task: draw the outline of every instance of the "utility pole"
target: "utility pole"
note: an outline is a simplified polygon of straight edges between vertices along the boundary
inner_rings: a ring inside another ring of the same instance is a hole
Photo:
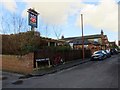
[[[84,42],[83,29],[83,14],[81,14],[81,22],[82,34],[82,58],[84,61]]]

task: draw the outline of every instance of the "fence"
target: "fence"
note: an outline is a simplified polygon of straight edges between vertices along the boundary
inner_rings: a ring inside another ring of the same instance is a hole
[[[14,55],[1,55],[2,59],[1,61],[2,63],[2,70],[4,70],[20,73],[29,74],[27,73],[32,73],[34,69],[38,67],[45,66],[47,63],[47,67],[49,65],[55,66],[53,65],[58,65],[63,61],[65,62],[73,60],[80,59],[82,58],[82,50],[64,50],[60,51],[54,50],[42,49],[44,50],[35,51],[34,53],[30,53],[22,56]],[[85,50],[85,58],[89,58],[91,55],[91,54],[90,50]]]
[[[39,62],[39,66],[40,64],[41,63],[41,65],[44,63],[44,64],[48,61],[44,59],[49,59],[50,60],[50,64],[53,65],[57,65],[61,63],[61,60],[63,62],[64,61],[65,62],[73,60],[80,59],[82,58],[82,50],[69,50],[63,51],[65,50],[59,51],[55,50],[51,50],[45,49],[47,50],[43,49],[45,50],[41,50],[34,52],[34,68],[36,68],[36,64],[35,66],[36,62],[35,64],[36,60],[40,59],[38,60],[41,61],[43,60],[43,62],[42,64],[41,62]],[[89,58],[91,55],[91,51],[89,50],[85,50],[85,58]]]

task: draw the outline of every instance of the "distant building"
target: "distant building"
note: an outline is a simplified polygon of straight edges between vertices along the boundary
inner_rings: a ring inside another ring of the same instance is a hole
[[[109,41],[110,45],[111,48],[115,48],[117,46],[115,41],[111,42],[110,43]]]
[[[108,42],[110,43],[110,47],[115,47],[116,44],[114,40],[113,42]]]
[[[47,42],[47,46],[63,46],[65,43],[65,41],[61,40],[57,40],[49,38],[45,38],[43,37],[41,38]]]
[[[120,41],[119,39],[118,44],[119,50],[120,48]]]
[[[109,46],[109,42],[106,34],[105,36],[102,29],[101,31],[101,34],[91,35],[84,36],[84,47],[87,49],[91,49],[92,53],[93,52],[97,50],[104,49],[109,49],[110,47]],[[70,44],[73,49],[78,49],[82,48],[82,37],[71,37],[67,38],[62,38],[62,40],[64,40],[68,43]]]

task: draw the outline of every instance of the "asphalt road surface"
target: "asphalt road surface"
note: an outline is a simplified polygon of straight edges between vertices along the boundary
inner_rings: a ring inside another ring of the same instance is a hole
[[[44,76],[38,77],[34,77],[26,79],[22,79],[23,81],[22,83],[18,85],[12,84],[12,80],[11,83],[6,84],[6,82],[7,81],[3,80],[3,88],[118,88],[118,61],[119,59],[118,55],[114,55],[110,58],[108,58],[102,61],[92,61],[82,64],[79,65],[65,70],[63,70],[59,72],[53,74],[49,74]]]

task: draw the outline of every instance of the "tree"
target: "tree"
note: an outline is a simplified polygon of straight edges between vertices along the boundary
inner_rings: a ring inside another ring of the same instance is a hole
[[[46,24],[45,27],[46,32],[45,33],[47,38],[48,36],[48,24]]]
[[[5,44],[6,47],[4,48],[9,48],[8,52],[11,51],[20,53],[22,52],[20,52],[22,48],[20,47],[22,44],[22,42],[20,42],[21,40],[20,34],[16,34],[19,33],[22,31],[26,31],[28,27],[27,22],[26,24],[26,19],[22,17],[21,16],[14,13],[10,13],[12,14],[4,14],[0,17],[2,17],[0,20],[0,25],[1,23],[0,27],[1,25],[1,30],[3,34],[10,33],[14,33],[14,35],[9,36],[8,41],[9,42],[5,41],[3,37],[2,40],[3,41],[4,41],[6,42],[2,42],[3,47],[3,49]],[[7,47],[6,45],[7,43]]]
[[[5,14],[5,16],[2,15],[1,17],[2,17],[0,20],[0,22],[1,26],[0,24],[2,33],[5,33],[3,34],[8,33],[14,32],[15,33],[13,34],[18,33],[22,31],[26,31],[28,27],[27,23],[26,22],[27,20],[19,15],[18,15],[14,13],[10,14]]]
[[[53,30],[56,37],[58,40],[60,38],[62,31],[62,29],[60,28],[58,28],[58,26],[53,25]]]

